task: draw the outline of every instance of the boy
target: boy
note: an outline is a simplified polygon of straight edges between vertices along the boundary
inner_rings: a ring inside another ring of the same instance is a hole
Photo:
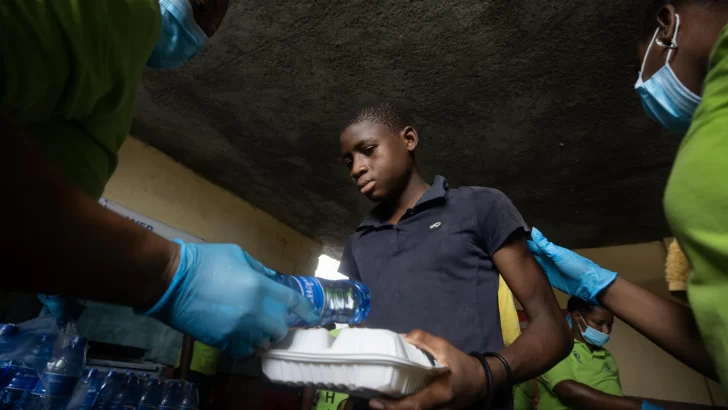
[[[526,246],[528,228],[518,212],[505,195],[495,189],[476,187],[448,188],[447,181],[441,176],[436,177],[431,187],[425,183],[415,164],[414,154],[419,138],[410,118],[392,103],[384,102],[362,107],[346,124],[340,138],[342,158],[361,193],[378,204],[347,241],[340,267],[341,273],[367,284],[372,290],[372,310],[367,321],[368,327],[389,329],[398,332],[423,329],[408,336],[411,342],[433,353],[438,360],[447,362],[450,371],[422,392],[398,402],[376,399],[369,403],[374,408],[461,408],[475,404],[486,396],[486,373],[477,358],[466,355],[471,352],[499,352],[511,368],[510,378],[505,365],[496,357],[486,358],[492,373],[494,393],[501,392],[492,408],[511,408],[510,384],[538,375],[566,356],[572,347],[571,338],[548,282]],[[531,319],[528,329],[510,346],[504,349],[499,320],[497,295],[499,271]],[[446,342],[425,332],[444,338]]]

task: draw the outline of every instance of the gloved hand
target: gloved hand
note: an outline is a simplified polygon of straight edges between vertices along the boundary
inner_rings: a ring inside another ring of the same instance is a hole
[[[41,315],[48,314],[54,317],[59,326],[63,326],[71,320],[75,321],[79,318],[83,311],[84,305],[74,298],[52,295],[38,294],[37,296],[44,306],[41,312]]]
[[[646,401],[643,401],[642,404],[642,410],[664,410],[662,407],[652,404]]]
[[[596,298],[599,293],[607,287],[616,279],[617,273],[602,268],[590,260],[579,255],[572,251],[556,245],[548,241],[538,229],[533,228],[531,233],[532,239],[528,241],[528,245],[534,256],[546,274],[552,286],[572,296],[577,296],[590,303],[597,304]]]
[[[236,245],[230,244],[187,244],[178,239],[174,241],[180,245],[180,262],[171,284],[160,300],[146,314],[154,317],[182,332],[189,334],[202,343],[215,347],[237,358],[252,354],[256,348],[265,348],[270,342],[282,339],[287,333],[286,317],[290,311],[309,323],[313,323],[318,319],[309,301],[302,295],[278,283],[269,277],[275,274]]]

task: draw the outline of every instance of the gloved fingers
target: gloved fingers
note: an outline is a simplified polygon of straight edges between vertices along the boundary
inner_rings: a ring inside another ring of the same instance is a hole
[[[274,281],[273,279],[265,279],[267,286],[265,290],[269,296],[285,306],[287,313],[293,313],[310,325],[314,324],[319,320],[319,315],[314,311],[314,307],[308,299],[300,293]]]
[[[267,267],[260,262],[254,258],[248,253],[241,248],[237,247],[240,253],[239,256],[247,262],[250,267],[258,273],[271,277],[276,275],[275,271]]]
[[[565,282],[561,275],[560,271],[558,269],[551,260],[545,259],[542,256],[534,254],[533,256],[542,268],[548,279],[551,286],[556,288],[565,293],[569,294],[569,292]]]
[[[527,243],[530,251],[535,255],[544,255],[544,254],[543,250],[536,245],[532,240],[528,240]]]
[[[278,341],[284,338],[288,332],[288,328],[285,317],[275,317],[266,315],[259,321],[258,325],[261,332],[261,335],[254,339],[254,343],[257,347],[262,348],[272,342]]]
[[[537,228],[533,227],[531,233],[532,239],[535,245],[539,248],[547,255],[552,258],[553,258],[559,254],[562,248],[550,242]]]
[[[287,311],[294,314],[310,325],[316,324],[320,320],[320,315],[316,313],[312,304],[307,298],[298,292],[286,288],[286,290],[290,290],[287,297]]]

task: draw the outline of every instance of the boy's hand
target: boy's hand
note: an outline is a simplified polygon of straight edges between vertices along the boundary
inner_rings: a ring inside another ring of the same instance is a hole
[[[484,397],[486,392],[485,374],[482,366],[477,359],[468,355],[457,349],[443,339],[420,330],[414,330],[405,337],[407,341],[417,347],[430,353],[439,362],[448,367],[449,371],[441,375],[423,390],[416,394],[397,401],[381,399],[372,399],[369,404],[371,408],[391,410],[402,409],[416,409],[421,410],[436,409],[445,407],[449,409],[460,409],[468,406]]]

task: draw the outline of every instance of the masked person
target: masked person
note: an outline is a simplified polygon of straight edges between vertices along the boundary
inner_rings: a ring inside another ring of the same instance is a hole
[[[97,202],[116,166],[118,151],[130,129],[138,80],[146,65],[158,68],[176,68],[195,55],[220,24],[227,8],[227,1],[177,0],[129,0],[107,1],[64,0],[7,0],[0,3],[0,127],[3,131],[0,165],[4,192],[2,211],[9,217],[2,228],[2,256],[7,272],[23,272],[3,275],[5,289],[67,295],[130,306],[206,343],[240,357],[287,334],[286,317],[290,310],[307,320],[313,319],[312,306],[302,296],[267,278],[275,274],[234,244],[186,244],[180,241],[170,242],[101,207]]]
[[[617,363],[609,351],[603,347],[609,340],[614,320],[613,315],[605,308],[588,303],[579,298],[572,297],[568,302],[567,309],[572,319],[572,334],[574,338],[574,344],[571,355],[537,378],[539,395],[538,410],[567,410],[573,408],[588,410],[607,409],[653,409],[660,408],[644,402],[623,396]]]
[[[724,189],[728,166],[728,10],[728,0],[650,0],[645,11],[645,29],[638,45],[642,66],[636,88],[648,116],[674,132],[687,132],[681,144],[666,188],[664,203],[667,219],[692,268],[688,286],[689,308],[651,293],[567,249],[552,244],[537,229],[533,230],[531,248],[547,274],[552,285],[571,295],[600,304],[676,358],[706,376],[720,380],[724,388],[728,388],[728,310],[724,302],[728,278],[728,189]]]

